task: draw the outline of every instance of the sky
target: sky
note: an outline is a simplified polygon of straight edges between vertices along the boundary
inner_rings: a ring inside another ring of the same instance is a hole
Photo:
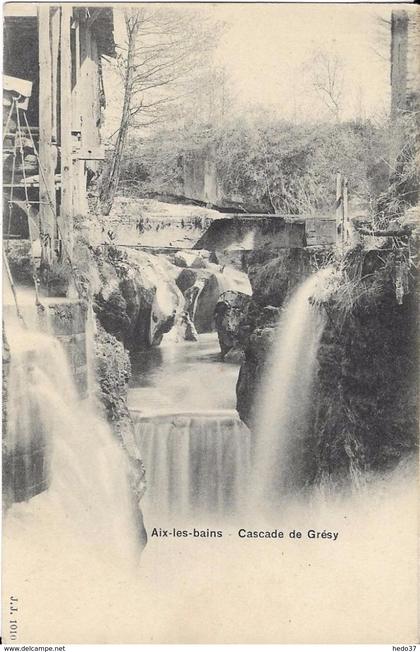
[[[250,110],[259,111],[261,107],[278,117],[298,122],[325,118],[329,115],[325,104],[313,87],[311,70],[308,64],[314,51],[321,49],[330,55],[339,57],[343,76],[342,119],[383,116],[389,109],[390,97],[390,28],[384,21],[389,21],[392,9],[402,6],[390,4],[356,4],[236,3],[204,3],[193,6],[199,14],[224,23],[224,30],[215,54],[215,64],[225,69],[230,91],[235,100],[235,112],[245,113]],[[107,123],[110,132],[115,128],[117,111],[115,105],[117,101],[116,80],[109,81],[114,99],[114,108],[109,110]],[[121,7],[115,10],[115,37],[117,42],[124,40],[124,25]],[[182,12],[183,2],[177,5]]]
[[[296,112],[296,106],[301,117],[308,118],[317,109],[315,97],[309,91],[312,87],[307,62],[314,50],[322,49],[337,55],[342,59],[345,90],[344,95],[344,117],[357,113],[361,104],[368,115],[389,104],[389,34],[378,26],[378,18],[390,19],[390,7],[369,5],[293,4],[269,4],[265,5],[244,5],[216,6],[215,10],[228,24],[217,55],[227,68],[242,103],[263,105],[271,108],[281,115],[289,117]]]

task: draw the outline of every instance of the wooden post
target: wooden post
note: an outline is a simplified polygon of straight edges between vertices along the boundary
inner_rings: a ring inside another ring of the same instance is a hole
[[[81,63],[80,74],[80,93],[83,98],[83,102],[80,108],[82,120],[82,138],[81,149],[85,154],[86,160],[89,160],[87,152],[92,151],[92,160],[97,159],[97,154],[101,144],[100,139],[100,135],[97,123],[100,111],[96,82],[98,75],[99,55],[95,41],[85,21],[80,24],[80,59]]]
[[[60,229],[63,240],[64,257],[72,256],[73,250],[73,202],[72,198],[73,192],[72,167],[72,102],[71,79],[71,60],[70,23],[72,15],[72,7],[64,3],[61,7],[60,71],[60,109],[61,113],[60,126],[61,161],[61,186]]]
[[[59,90],[58,86],[59,82],[59,58],[61,13],[59,7],[54,7],[50,9],[51,58],[52,56],[52,76],[51,80],[52,86],[52,136],[53,142],[57,144],[59,141]]]
[[[50,6],[40,4],[38,8],[39,42],[39,163],[43,172],[39,171],[39,210],[41,229],[44,236],[41,242],[41,261],[47,265],[51,264],[53,256],[53,246],[55,237],[56,223],[55,164],[56,158],[52,149],[52,64],[50,30]]]
[[[342,243],[342,239],[343,235],[342,232],[343,228],[342,219],[342,177],[341,173],[337,172],[336,179],[336,244],[339,245]]]
[[[342,203],[343,225],[343,242],[347,242],[350,238],[350,227],[348,213],[348,180],[345,176],[343,180],[342,191]]]
[[[83,105],[87,98],[84,97],[81,70],[81,43],[82,31],[79,19],[74,21],[72,29],[74,34],[73,67],[74,77],[72,83],[72,120],[73,142],[73,216],[86,214],[87,208],[85,162],[77,157],[82,145],[82,139]]]

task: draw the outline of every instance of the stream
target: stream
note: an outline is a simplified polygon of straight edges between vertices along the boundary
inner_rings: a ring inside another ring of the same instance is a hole
[[[236,397],[235,388],[240,365],[222,362],[217,333],[200,334],[198,342],[164,343],[158,347],[153,347],[133,354],[131,358],[132,376],[128,398],[129,409],[147,415],[158,413],[202,411],[215,410],[236,410]]]
[[[200,335],[199,341],[179,344],[168,343],[139,353],[132,358],[132,378],[128,402],[134,425],[136,441],[147,473],[147,491],[142,502],[146,523],[160,522],[162,518],[204,518],[211,515],[222,517],[238,512],[245,490],[250,462],[250,433],[237,414],[235,387],[240,366],[222,362],[216,333]]]

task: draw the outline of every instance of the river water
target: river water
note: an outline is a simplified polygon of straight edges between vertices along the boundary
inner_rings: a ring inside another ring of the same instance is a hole
[[[236,406],[236,396],[235,389],[240,365],[222,362],[217,333],[200,334],[198,342],[170,343],[148,349],[134,354],[131,359],[132,373],[128,401],[130,410],[138,411],[145,415],[166,412],[177,412],[234,410]]]
[[[165,519],[193,518],[200,519],[212,515],[223,517],[238,511],[245,492],[250,463],[250,433],[237,414],[235,389],[239,366],[222,362],[216,333],[200,335],[198,342],[169,344],[138,353],[132,360],[132,377],[129,395],[129,406],[133,420],[136,440],[147,473],[147,491],[142,502],[147,526]]]
[[[36,341],[38,356],[30,359],[32,383],[25,382],[27,340],[19,339],[22,365],[13,371],[12,381],[31,394],[25,404],[34,406],[54,447],[51,490],[10,508],[3,529],[3,592],[19,598],[19,630],[15,643],[181,643],[266,643],[383,642],[416,638],[417,579],[414,572],[418,548],[415,512],[418,494],[413,477],[388,479],[348,496],[317,494],[278,513],[266,528],[284,530],[284,539],[243,539],[237,533],[260,529],[260,514],[256,511],[228,522],[226,511],[237,508],[235,501],[243,492],[249,437],[234,408],[238,366],[221,362],[215,334],[200,336],[199,343],[167,344],[135,356],[129,400],[148,475],[148,489],[143,504],[149,539],[138,566],[128,562],[131,537],[126,517],[130,510],[121,454],[106,424],[79,403],[71,386],[68,366],[54,344]],[[308,528],[338,531],[337,541],[307,539]],[[192,531],[194,536],[153,536],[152,527]],[[34,420],[23,411],[8,417],[23,419],[23,435]],[[7,610],[3,610],[3,632],[7,632]],[[287,533],[300,530],[303,538],[291,538]],[[213,537],[206,534],[211,527],[222,535]],[[194,519],[197,508],[203,518]],[[18,432],[10,428],[14,441]],[[212,517],[205,521],[205,509]]]

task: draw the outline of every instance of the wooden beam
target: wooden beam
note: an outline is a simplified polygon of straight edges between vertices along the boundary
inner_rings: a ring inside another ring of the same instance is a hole
[[[342,186],[342,204],[343,226],[343,242],[347,242],[350,238],[350,228],[348,208],[348,179],[344,176]]]
[[[74,20],[72,28],[73,41],[72,58],[72,67],[73,73],[72,86],[72,113],[73,149],[72,153],[73,163],[73,216],[86,214],[87,210],[85,163],[75,155],[80,148],[80,142],[75,145],[75,133],[81,137],[83,105],[85,101],[83,94],[81,68],[81,26],[79,20]]]
[[[56,152],[53,156],[52,133],[52,65],[50,33],[50,6],[40,4],[38,8],[39,38],[39,156],[41,169],[39,175],[39,208],[41,228],[43,234],[41,256],[43,262],[48,265],[52,264],[54,240],[56,236],[56,211],[55,172]]]
[[[101,144],[99,130],[97,126],[98,117],[100,116],[100,111],[98,95],[98,54],[96,44],[89,29],[83,22],[80,26],[80,58],[81,62],[80,77],[80,91],[83,101],[81,108],[82,121],[81,136],[81,151],[86,152],[90,150],[93,152],[97,151]],[[94,155],[92,159],[97,158]]]
[[[71,29],[72,39],[72,48],[71,52],[72,60],[72,132],[81,132],[81,106],[83,102],[83,97],[81,97],[80,78],[80,29],[79,20],[74,21]]]
[[[53,142],[57,143],[59,139],[59,63],[60,31],[61,14],[59,7],[52,7],[50,10],[50,24],[51,46],[52,70],[52,134]]]
[[[60,128],[61,160],[61,196],[60,219],[59,224],[65,250],[64,254],[71,257],[73,253],[73,190],[72,169],[73,165],[72,154],[72,101],[71,78],[71,64],[70,22],[72,15],[72,7],[64,3],[61,8],[60,71],[60,109],[61,113]]]
[[[341,245],[343,236],[342,211],[342,177],[341,173],[337,172],[336,179],[336,241],[337,245]]]

